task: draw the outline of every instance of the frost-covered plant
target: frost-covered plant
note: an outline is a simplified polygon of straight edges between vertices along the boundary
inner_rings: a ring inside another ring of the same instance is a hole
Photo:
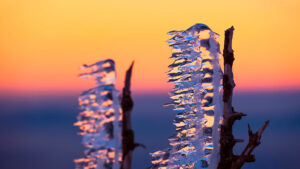
[[[220,108],[221,104],[220,91],[220,84],[222,73],[219,63],[220,53],[218,39],[219,35],[214,32],[207,26],[203,24],[196,24],[184,31],[171,31],[168,35],[174,35],[168,42],[173,50],[171,58],[175,61],[169,65],[170,71],[168,72],[169,82],[173,83],[174,87],[170,94],[174,110],[178,112],[174,121],[176,128],[176,133],[168,139],[171,147],[163,151],[158,151],[151,153],[152,157],[152,164],[151,168],[157,168],[161,169],[165,168],[172,169],[183,168],[216,169],[219,159],[219,126],[220,118],[222,114]]]
[[[73,125],[79,126],[80,130],[79,134],[83,136],[83,145],[87,148],[84,152],[84,157],[79,159],[74,160],[78,169],[120,169],[120,163],[122,159],[121,144],[121,125],[122,113],[120,106],[118,95],[119,95],[119,91],[115,89],[116,74],[115,69],[115,65],[113,60],[107,59],[109,60],[100,61],[90,65],[83,65],[82,67],[85,72],[79,75],[83,78],[94,78],[96,81],[96,87],[83,92],[79,97],[79,104],[82,111],[77,118],[79,120]]]

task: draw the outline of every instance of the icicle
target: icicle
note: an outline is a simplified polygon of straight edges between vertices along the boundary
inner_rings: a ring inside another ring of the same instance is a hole
[[[220,54],[218,40],[217,42],[218,35],[212,31],[209,27],[203,24],[197,24],[184,31],[172,31],[168,33],[173,36],[168,42],[173,49],[172,59],[175,61],[169,66],[170,70],[168,73],[169,77],[169,82],[173,82],[174,86],[170,97],[173,101],[174,109],[178,112],[173,122],[176,127],[176,131],[175,135],[169,138],[171,148],[165,151],[159,151],[152,153],[152,168],[165,168],[169,169],[186,168],[212,169],[217,167],[213,164],[218,162],[218,146],[219,134],[218,127],[221,114],[220,103],[221,105],[220,94],[220,82],[222,73],[219,64],[219,58]]]
[[[82,111],[77,118],[79,120],[73,125],[79,126],[80,130],[79,134],[83,136],[83,145],[87,148],[84,152],[84,157],[79,159],[75,159],[76,167],[78,169],[120,169],[120,164],[122,155],[120,151],[121,149],[121,125],[122,113],[120,109],[120,105],[118,96],[120,92],[114,88],[116,77],[115,66],[113,60],[107,59],[109,60],[100,61],[91,65],[83,65],[82,67],[85,72],[79,75],[80,77],[87,78],[93,77],[96,81],[97,86],[82,93],[79,97],[79,104]]]

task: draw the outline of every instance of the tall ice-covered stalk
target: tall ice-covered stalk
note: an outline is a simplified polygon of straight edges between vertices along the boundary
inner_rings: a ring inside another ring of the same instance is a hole
[[[79,97],[79,104],[82,111],[77,118],[79,119],[74,125],[80,127],[80,133],[83,137],[83,143],[86,148],[84,152],[84,157],[79,159],[74,160],[76,164],[76,169],[120,169],[120,163],[122,159],[121,144],[122,146],[121,137],[121,125],[122,113],[118,96],[119,95],[119,91],[115,89],[116,74],[114,61],[109,59],[108,60],[100,61],[90,65],[83,65],[82,67],[85,72],[79,75],[80,77],[87,78],[94,78],[96,81],[96,87],[95,87],[83,92]]]
[[[203,24],[197,24],[184,31],[171,31],[168,35],[174,35],[168,42],[173,50],[171,58],[175,61],[169,65],[170,71],[168,72],[169,82],[173,83],[174,87],[170,94],[174,110],[178,112],[173,123],[176,127],[176,133],[168,139],[171,147],[163,151],[157,151],[152,154],[152,168],[167,169],[187,168],[212,169],[216,169],[219,159],[219,124],[222,114],[220,93],[222,72],[219,64],[220,52],[218,40],[219,35],[214,32],[207,26]]]

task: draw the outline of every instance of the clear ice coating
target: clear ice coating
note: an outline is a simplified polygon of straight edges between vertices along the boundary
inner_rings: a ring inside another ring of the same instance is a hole
[[[221,104],[220,92],[221,87],[220,83],[222,75],[222,72],[219,64],[220,52],[218,40],[219,35],[214,32],[207,26],[203,24],[196,24],[184,31],[172,31],[168,34],[174,36],[167,41],[173,50],[171,58],[175,61],[169,65],[170,70],[168,71],[169,81],[175,85],[169,95],[173,102],[168,105],[173,105],[177,114],[174,120],[174,124],[176,127],[176,133],[169,138],[170,148],[163,151],[158,151],[151,153],[152,157],[152,164],[151,168],[166,169],[216,169],[219,159],[219,124],[221,116],[220,108]]]
[[[122,113],[120,108],[120,104],[118,96],[119,95],[119,91],[115,89],[116,74],[114,61],[110,59],[100,61],[90,65],[83,65],[82,68],[84,72],[78,76],[85,78],[94,78],[96,81],[96,87],[83,92],[79,97],[79,104],[82,111],[77,117],[78,121],[74,125],[79,127],[80,131],[79,134],[83,136],[83,145],[87,148],[84,152],[84,157],[79,159],[75,159],[76,169],[120,169],[120,163],[122,158],[121,145],[121,125]]]

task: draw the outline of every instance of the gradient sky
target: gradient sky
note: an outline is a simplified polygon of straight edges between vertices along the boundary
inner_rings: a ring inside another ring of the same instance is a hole
[[[237,88],[241,90],[257,90],[274,89],[279,90],[300,89],[300,48],[299,44],[300,34],[300,0],[289,0],[283,1],[275,0],[170,0],[43,0],[0,0],[0,91],[29,92],[79,92],[93,85],[91,81],[79,79],[77,75],[80,71],[79,66],[84,63],[92,63],[98,60],[109,58],[115,59],[119,76],[117,86],[121,88],[125,72],[132,60],[136,60],[133,75],[133,89],[138,92],[164,92],[171,87],[166,83],[167,77],[165,73],[168,69],[167,65],[172,62],[167,58],[171,55],[171,50],[165,42],[170,37],[166,33],[171,30],[179,30],[186,29],[196,23],[204,23],[221,35],[221,45],[223,40],[224,30],[234,24],[235,30],[233,43],[236,59],[234,66],[235,80],[237,84]]]

